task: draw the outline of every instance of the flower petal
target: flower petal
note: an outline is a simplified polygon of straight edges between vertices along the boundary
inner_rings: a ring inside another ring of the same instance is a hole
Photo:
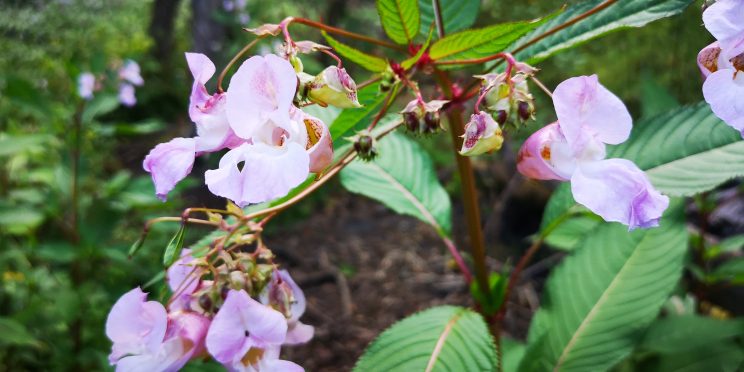
[[[744,137],[744,98],[744,72],[728,69],[722,69],[710,75],[703,84],[703,94],[706,100],[710,105],[712,110],[716,115],[730,126],[741,132]]]
[[[725,58],[730,59],[744,52],[744,3],[740,0],[720,0],[707,8],[703,15],[703,22],[708,30],[719,42],[724,54]]]
[[[644,172],[637,167],[633,162],[625,159],[609,159],[584,163],[578,166],[571,179],[571,186],[573,195],[576,201],[600,216],[607,221],[619,222],[628,226],[630,230],[637,228],[645,228],[657,226],[658,222],[669,203],[669,198],[659,193],[651,184]]]
[[[169,315],[169,320],[168,339],[176,338],[180,339],[183,346],[181,355],[176,362],[172,363],[179,369],[190,360],[199,356],[205,352],[204,340],[210,325],[210,320],[199,314],[191,312],[179,311]]]
[[[155,301],[146,301],[147,294],[137,287],[123,295],[113,306],[107,318],[106,325],[106,336],[113,341],[112,353],[109,358],[112,363],[127,354],[139,354],[149,351],[153,352],[157,350],[165,337],[167,322],[167,314],[163,305]]]
[[[116,363],[116,372],[175,372],[181,369],[188,360],[183,360],[183,356],[185,352],[182,339],[174,338],[163,343],[156,352],[126,356]]]
[[[131,107],[135,105],[137,101],[135,94],[135,88],[130,84],[123,83],[119,87],[119,91],[118,98],[121,104],[128,107]]]
[[[194,79],[192,90],[190,97],[189,110],[189,114],[192,121],[199,122],[206,104],[212,96],[207,91],[205,85],[208,80],[215,74],[215,66],[212,62],[206,55],[198,53],[186,53],[185,56],[190,70]]]
[[[206,183],[212,193],[231,199],[241,207],[253,203],[258,203],[284,196],[293,188],[301,183],[307,178],[309,171],[309,156],[303,147],[295,143],[289,142],[280,147],[263,144],[244,144],[228,152],[222,159],[217,170],[208,170],[205,175]],[[242,170],[237,169],[240,162],[243,162]]]
[[[283,314],[278,311],[251,298],[246,296],[248,300],[241,309],[243,319],[245,319],[247,328],[251,338],[259,341],[263,344],[274,345],[278,345],[283,343],[286,337],[287,331],[287,321]]]
[[[288,328],[286,338],[283,344],[291,345],[302,344],[306,343],[312,339],[314,335],[314,327],[297,321]]]
[[[167,269],[166,276],[169,287],[173,293],[179,292],[179,294],[175,301],[173,301],[169,307],[171,311],[188,309],[188,305],[191,299],[191,295],[199,286],[202,269],[194,266],[194,258],[192,257],[190,249],[184,249],[181,258]]]
[[[95,75],[89,72],[84,72],[78,76],[78,93],[80,97],[87,100],[92,98],[95,87]]]
[[[309,155],[309,171],[315,173],[321,172],[333,161],[333,144],[328,126],[321,120],[306,113],[302,113],[302,120],[308,135],[306,148]]]
[[[565,136],[568,143],[574,149],[582,133],[588,131],[599,140],[607,144],[618,144],[624,142],[629,137],[632,126],[632,119],[626,107],[620,99],[600,84],[596,75],[570,78],[558,85],[553,94],[553,101],[562,132]]]
[[[119,71],[119,78],[134,85],[139,86],[143,85],[144,81],[140,74],[140,67],[136,61],[130,60],[125,60],[123,67]]]
[[[230,290],[222,306],[213,319],[209,327],[206,337],[206,347],[209,353],[219,362],[225,364],[230,364],[235,360],[240,360],[245,354],[251,346],[248,335],[248,323],[255,320],[243,316],[244,309],[250,306],[250,298],[245,291]]]
[[[305,370],[300,366],[293,362],[284,360],[276,359],[264,361],[261,365],[261,372],[304,372]]]
[[[524,143],[520,149],[517,159],[517,169],[523,175],[529,178],[543,180],[557,180],[568,181],[572,169],[567,176],[560,176],[553,163],[554,157],[553,145],[556,143],[565,143],[565,139],[559,127],[558,123],[552,123],[540,129],[531,135]]]
[[[165,200],[168,193],[174,188],[175,184],[184,178],[190,173],[193,166],[196,150],[195,140],[192,138],[176,138],[166,143],[162,143],[153,148],[145,158],[143,164],[144,170],[150,173],[154,182],[157,196],[162,200]]]
[[[297,76],[291,64],[286,60],[275,55],[270,54],[265,56],[254,56],[245,61],[233,76],[228,89],[227,114],[228,120],[232,128],[237,135],[246,139],[251,138],[254,132],[269,121],[273,121],[277,125],[286,124],[289,120],[289,110],[296,92],[297,82]]]

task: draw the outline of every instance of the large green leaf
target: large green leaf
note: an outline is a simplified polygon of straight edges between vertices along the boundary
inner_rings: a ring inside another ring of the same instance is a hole
[[[547,37],[528,47],[517,55],[518,59],[532,63],[536,63],[549,57],[562,50],[573,47],[589,40],[617,29],[629,27],[641,27],[653,21],[678,14],[693,2],[691,0],[622,0],[574,24]],[[605,0],[591,0],[569,7],[566,11],[547,22],[514,44],[512,50],[557,26],[561,25],[601,4]]]
[[[399,133],[392,133],[378,142],[379,155],[375,160],[367,162],[357,160],[349,164],[341,173],[341,181],[345,188],[352,192],[361,194],[379,201],[399,213],[413,216],[431,225],[440,233],[449,233],[451,226],[451,203],[447,193],[438,180],[431,160],[426,152],[418,144]]]
[[[330,130],[331,136],[334,142],[334,148],[337,148],[344,143],[340,139],[346,136],[352,135],[354,130],[368,125],[383,103],[385,99],[386,95],[379,93],[378,84],[372,84],[363,88],[358,91],[358,96],[359,102],[364,106],[361,108],[354,108],[344,109],[336,118],[330,126]]]
[[[483,28],[467,30],[448,35],[441,39],[436,41],[430,48],[430,57],[436,61],[471,59],[483,57],[495,54],[503,51],[518,38],[542,24],[544,20],[538,21],[524,21],[499,24]],[[440,67],[446,68],[451,66],[444,65]]]
[[[642,350],[660,353],[681,353],[716,342],[744,335],[744,320],[722,320],[692,315],[665,318],[655,321],[648,330],[640,346]]]
[[[472,26],[476,19],[480,8],[480,0],[438,0],[440,5],[444,28],[446,34],[457,32]],[[435,23],[433,3],[433,0],[419,0],[419,6],[421,14],[421,36],[427,36],[427,31],[431,25]]]
[[[322,33],[331,47],[339,54],[352,62],[353,62],[365,69],[372,72],[381,72],[386,70],[388,65],[387,61],[385,59],[365,53],[355,48],[338,41],[324,31]]]
[[[648,174],[653,184],[662,192],[669,195],[688,196],[709,190],[732,178],[744,175],[744,142],[739,134],[716,117],[705,102],[695,105],[682,107],[657,116],[639,121],[634,127],[631,137],[626,143],[611,149],[608,153],[608,157],[626,158],[633,161]]]
[[[420,16],[418,0],[376,0],[377,8],[383,28],[389,37],[398,44],[408,44],[418,35],[420,27]]]
[[[575,251],[554,270],[548,280],[542,307],[536,314],[530,330],[528,351],[519,369],[533,371],[551,370],[570,371],[594,371],[607,370],[629,354],[648,326],[656,317],[661,307],[681,276],[686,249],[687,235],[682,213],[682,203],[675,201],[664,216],[659,227],[628,232],[626,226],[614,223],[601,225],[589,235]]]
[[[480,315],[465,308],[450,306],[442,306],[429,309],[406,318],[398,322],[381,334],[372,342],[354,368],[354,372],[379,371],[401,372],[414,371],[494,371],[496,367],[496,352],[487,326]]]

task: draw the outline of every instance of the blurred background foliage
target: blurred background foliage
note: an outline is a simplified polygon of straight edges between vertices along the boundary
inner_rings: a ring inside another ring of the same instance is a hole
[[[156,225],[140,255],[130,261],[126,252],[139,235],[146,218],[177,214],[185,206],[221,206],[221,201],[211,197],[196,176],[216,162],[215,158],[198,159],[190,182],[182,183],[166,204],[157,200],[148,175],[141,169],[141,160],[154,145],[176,136],[191,136],[193,130],[185,109],[192,81],[182,55],[186,50],[207,53],[220,67],[251,38],[239,28],[277,21],[289,15],[301,16],[362,33],[383,37],[372,0],[274,0],[270,2],[254,0],[2,0],[0,4],[0,267],[0,370],[98,370],[108,368],[106,359],[110,346],[102,327],[111,304],[127,289],[150,282],[151,290],[163,292],[157,275],[162,275],[159,253],[176,226]],[[699,7],[693,6],[680,16],[656,22],[645,28],[614,33],[541,63],[540,78],[551,88],[568,76],[596,73],[610,90],[619,94],[638,118],[675,102],[688,103],[701,101],[699,73],[694,62],[698,50],[712,40],[701,26]],[[137,90],[138,104],[131,108],[119,106],[113,93],[103,90],[87,104],[77,95],[77,76],[86,70],[109,76],[127,58],[140,63],[146,84]],[[574,1],[530,0],[520,2],[484,0],[476,26],[540,17]],[[450,191],[457,190],[447,135],[422,140],[439,166]],[[477,159],[486,207],[491,205],[494,191],[504,187],[497,168],[504,154]],[[278,222],[284,225],[311,212],[311,204],[332,196],[334,191],[321,193]],[[539,124],[554,120],[551,102],[536,89]],[[520,238],[535,231],[540,217],[540,206],[519,226],[505,226],[522,232],[515,235]],[[296,24],[292,29],[296,39],[322,40],[319,33]],[[305,60],[306,69],[315,73],[331,61],[321,58]],[[366,73],[352,65],[348,67],[358,83],[366,79]],[[343,40],[372,53],[382,50]],[[264,41],[259,50],[269,51],[277,45]],[[529,133],[519,133],[511,150]],[[463,74],[459,80],[466,83],[470,77]]]

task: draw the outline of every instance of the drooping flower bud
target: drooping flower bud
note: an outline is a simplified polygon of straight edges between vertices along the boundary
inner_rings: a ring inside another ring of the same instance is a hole
[[[395,83],[399,80],[398,77],[392,69],[389,65],[387,69],[381,73],[381,77],[379,85],[379,89],[381,93],[388,92],[392,88]]]
[[[332,105],[341,108],[355,108],[362,107],[358,101],[356,84],[348,74],[344,68],[339,68],[335,66],[330,66],[317,75],[309,87],[308,95],[311,100],[323,106]]]
[[[401,113],[403,117],[404,124],[409,131],[414,133],[429,134],[436,132],[440,127],[440,111],[445,104],[449,102],[445,100],[434,100],[427,102],[422,102],[416,99],[407,104]]]
[[[494,151],[500,149],[503,142],[503,138],[501,129],[494,119],[487,112],[482,112],[472,115],[470,121],[466,124],[463,143],[460,154],[466,156],[472,156]]]
[[[370,161],[374,159],[378,154],[376,147],[376,141],[372,135],[366,130],[358,132],[355,136],[350,137],[349,140],[353,142],[353,147],[360,159],[364,161]]]
[[[252,33],[260,37],[263,36],[270,36],[268,35],[274,36],[278,35],[282,30],[281,25],[277,24],[264,24],[260,26],[255,28],[244,28],[245,31]]]
[[[484,80],[483,90],[487,93],[485,93],[486,110],[494,113],[497,121],[500,125],[504,125],[512,116],[515,123],[523,123],[530,119],[534,119],[535,108],[533,96],[529,93],[529,89],[527,83],[527,78],[535,73],[537,69],[525,63],[517,62],[514,66],[515,74],[510,77],[503,73],[495,73],[478,76],[475,76]]]

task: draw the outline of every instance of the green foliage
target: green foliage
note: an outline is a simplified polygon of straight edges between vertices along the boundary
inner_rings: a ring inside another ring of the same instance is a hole
[[[374,72],[381,72],[386,70],[388,66],[388,62],[385,59],[365,53],[357,49],[342,43],[332,37],[324,31],[322,33],[329,45],[343,57],[369,71]]]
[[[650,326],[639,346],[642,350],[656,353],[675,354],[680,354],[724,340],[744,336],[744,320],[722,320],[694,315],[687,315],[659,319]]]
[[[570,371],[587,371],[606,370],[631,353],[635,344],[641,338],[681,276],[686,249],[687,236],[680,203],[675,202],[668,210],[658,228],[628,232],[626,227],[619,224],[603,224],[589,234],[570,256],[554,269],[548,280],[543,305],[534,318],[530,330],[528,349],[520,369],[527,371],[553,370]]]
[[[491,371],[496,369],[496,351],[487,327],[481,316],[473,311],[464,308],[451,306],[442,306],[429,309],[411,316],[400,321],[385,331],[372,342],[354,368],[354,372],[375,371],[470,371]]]
[[[39,342],[30,334],[24,325],[12,319],[0,317],[0,346],[6,347],[11,346],[39,346]]]
[[[163,257],[163,264],[165,267],[169,267],[181,256],[181,252],[183,248],[185,236],[186,228],[186,224],[182,222],[181,226],[166,247]]]
[[[476,280],[470,282],[470,292],[472,297],[481,308],[484,313],[488,315],[493,315],[499,310],[503,302],[506,288],[508,281],[508,277],[503,276],[499,273],[492,273],[489,277],[488,289],[487,291],[491,296],[485,297]]]
[[[365,107],[359,108],[344,109],[330,125],[330,131],[332,139],[334,142],[334,148],[337,148],[345,143],[339,139],[344,137],[351,136],[355,131],[360,130],[369,125],[378,110],[385,100],[385,95],[379,93],[378,84],[372,84],[363,88],[358,91],[358,101]]]
[[[430,49],[430,57],[436,61],[441,61],[471,59],[483,57],[495,54],[503,51],[511,44],[520,37],[539,26],[545,21],[540,21],[523,21],[499,24],[477,29],[467,30],[448,35],[441,39],[434,42]]]
[[[376,0],[377,8],[383,28],[389,37],[398,44],[409,44],[418,35],[420,26],[420,16],[418,0]]]
[[[447,35],[470,27],[474,24],[480,9],[480,0],[437,0],[439,1],[443,22],[444,30]],[[430,0],[419,0],[419,5],[421,16],[421,36],[427,36],[427,31],[430,26],[434,25],[435,20],[434,15],[433,2]]]
[[[744,145],[739,134],[724,123],[713,114],[706,103],[679,108],[654,117],[639,121],[634,127],[631,137],[627,142],[608,151],[608,157],[620,157],[632,160],[642,169],[646,171],[654,185],[662,192],[671,195],[688,196],[709,190],[732,178],[744,175]]]
[[[401,134],[392,133],[378,142],[379,156],[372,161],[366,162],[357,159],[341,171],[341,181],[344,187],[352,192],[361,194],[379,201],[399,213],[413,216],[431,225],[441,234],[449,234],[451,230],[451,203],[448,195],[437,179],[431,160],[426,152],[417,144]]]
[[[516,55],[517,59],[533,64],[545,59],[562,50],[573,47],[614,30],[629,27],[641,27],[653,21],[678,14],[691,4],[693,0],[624,0],[615,3],[574,24],[559,31],[535,43]],[[533,38],[582,14],[601,4],[604,0],[591,0],[570,7],[561,14],[551,19],[516,43],[511,49],[515,49]]]
[[[575,216],[567,219],[563,222],[557,225],[545,239],[547,244],[554,248],[566,251],[572,251],[581,241],[586,234],[599,226],[603,221],[597,216],[588,213]]]

